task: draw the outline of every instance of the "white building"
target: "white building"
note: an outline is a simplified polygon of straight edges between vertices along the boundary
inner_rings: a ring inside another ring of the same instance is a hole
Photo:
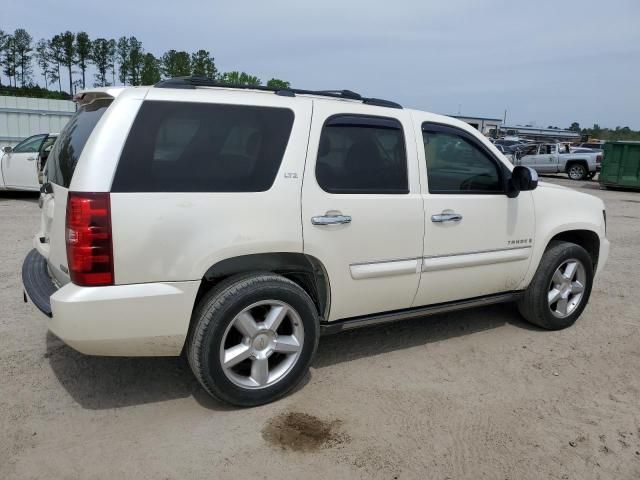
[[[491,118],[481,117],[475,117],[456,115],[448,115],[454,118],[461,120],[469,124],[473,127],[480,131],[483,135],[489,135],[491,132],[491,130],[495,130],[497,134],[499,128],[502,124],[502,119]]]
[[[0,96],[0,147],[8,145],[13,146],[29,136],[41,133],[59,133],[75,111],[75,105],[73,101],[7,96]]]

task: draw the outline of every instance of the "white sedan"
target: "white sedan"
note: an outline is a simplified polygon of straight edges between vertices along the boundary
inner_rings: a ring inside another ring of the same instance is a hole
[[[14,147],[4,147],[2,151],[3,153],[0,163],[0,190],[11,190],[38,191],[40,187],[39,175],[46,162],[48,156],[58,135],[57,133],[50,133],[48,134],[38,134],[27,138]]]

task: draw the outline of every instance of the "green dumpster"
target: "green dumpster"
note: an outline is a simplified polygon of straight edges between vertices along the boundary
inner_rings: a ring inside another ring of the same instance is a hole
[[[627,188],[640,189],[640,142],[632,141],[617,141],[615,142],[606,142],[604,146],[604,154],[599,179],[600,184],[604,186]]]

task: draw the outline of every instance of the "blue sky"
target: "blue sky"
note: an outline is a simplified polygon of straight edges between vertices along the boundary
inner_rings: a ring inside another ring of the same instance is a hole
[[[379,2],[355,0],[232,2],[182,0],[178,2],[112,0],[72,2],[10,0],[4,3],[0,28],[10,32],[19,27],[26,28],[36,40],[66,30],[87,31],[92,38],[136,35],[146,50],[158,55],[170,48],[192,51],[203,48],[213,52],[219,70],[244,70],[266,80],[272,77],[285,78],[298,88],[325,89],[349,88],[365,95],[397,100],[405,106],[442,113],[501,117],[507,108],[507,123],[567,126],[574,120],[587,127],[596,122],[605,127],[626,126],[640,128],[640,0],[581,1],[425,0]]]

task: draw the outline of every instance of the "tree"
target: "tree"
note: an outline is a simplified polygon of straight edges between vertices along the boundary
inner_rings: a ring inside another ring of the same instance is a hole
[[[229,72],[222,73],[221,79],[222,83],[226,83],[232,85],[253,86],[257,86],[261,85],[261,81],[258,77],[250,75],[244,72],[233,71]]]
[[[290,82],[279,79],[273,78],[267,82],[267,87],[274,88],[285,89],[289,89],[290,87]]]
[[[108,57],[109,69],[111,70],[112,78],[112,85],[115,85],[115,69],[117,53],[117,42],[113,39],[108,40]]]
[[[164,53],[161,59],[162,67],[162,71],[165,76],[170,78],[175,77],[191,75],[191,63],[189,54],[184,51],[177,51],[172,49]]]
[[[153,85],[160,81],[161,77],[159,61],[155,57],[152,53],[145,53],[142,66],[140,73],[141,85]]]
[[[73,75],[72,68],[75,63],[76,52],[75,45],[75,35],[69,31],[60,34],[61,49],[62,53],[61,60],[61,64],[67,67],[69,79],[69,94],[73,96]]]
[[[594,124],[591,130],[591,136],[592,136],[599,139],[600,138],[602,134],[602,130],[600,126],[598,124]]]
[[[4,54],[7,42],[8,36],[4,31],[0,29],[0,66],[3,66],[3,62]],[[2,78],[0,74],[0,87],[2,87]]]
[[[35,51],[35,55],[37,64],[41,71],[44,78],[44,86],[47,90],[49,83],[49,77],[51,66],[52,68],[48,41],[44,39],[40,39],[36,44]]]
[[[20,80],[21,86],[25,86],[30,81],[32,70],[32,57],[31,53],[33,49],[31,35],[24,29],[16,29],[13,36],[13,40],[15,45],[16,57],[16,68],[19,67],[20,71]]]
[[[217,74],[217,70],[215,66],[214,59],[208,51],[201,49],[191,55],[191,74],[197,76],[202,76],[210,78],[215,78]]]
[[[576,132],[580,132],[580,126],[578,122],[573,122],[569,128],[569,130]]]
[[[60,70],[62,63],[64,55],[63,48],[63,44],[61,35],[55,35],[48,43],[49,52],[49,56],[52,64],[52,68],[50,74],[50,78],[52,83],[57,81],[59,88],[59,92],[62,92],[61,83],[61,75]]]
[[[17,86],[16,72],[17,70],[16,66],[17,60],[17,53],[15,45],[15,40],[12,35],[7,35],[5,39],[2,60],[2,72],[9,78],[9,86],[12,86],[12,78],[13,80],[13,87]]]
[[[118,64],[119,78],[122,84],[125,85],[128,77],[129,65],[129,40],[125,37],[120,37],[117,42],[116,49],[116,60]]]
[[[137,38],[133,36],[128,39],[129,50],[128,63],[129,83],[132,85],[140,85],[140,75],[144,60],[144,51],[142,47],[142,43],[136,39]]]
[[[77,65],[79,66],[82,74],[82,86],[83,90],[86,86],[85,77],[87,66],[87,62],[89,61],[91,53],[91,48],[92,44],[88,34],[85,32],[79,32],[76,36],[75,48]]]
[[[102,38],[98,38],[92,42],[90,56],[91,61],[95,66],[97,73],[93,75],[95,79],[94,86],[107,86],[107,72],[110,66],[110,44],[109,40]]]

